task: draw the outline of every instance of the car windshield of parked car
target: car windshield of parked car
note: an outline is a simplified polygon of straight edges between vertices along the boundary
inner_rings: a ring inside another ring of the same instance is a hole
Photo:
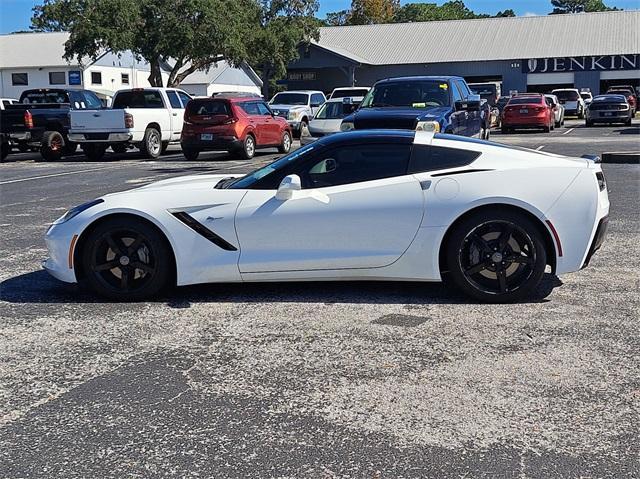
[[[293,105],[307,105],[309,96],[308,94],[298,93],[279,93],[275,95],[270,103],[272,104]]]
[[[355,89],[343,89],[334,91],[331,96],[332,99],[339,98],[358,96],[363,96],[367,93],[368,89],[359,88],[361,89]]]
[[[24,104],[42,104],[55,103],[60,104],[69,103],[67,95],[63,92],[28,92],[23,95],[21,102]]]
[[[244,176],[237,179],[224,185],[224,188],[237,189],[246,189],[251,187],[254,183],[287,167],[293,162],[310,151],[317,147],[313,144],[309,144],[298,149],[281,158],[277,159],[273,162]]]
[[[497,95],[497,89],[496,85],[490,84],[485,85],[481,84],[475,85],[469,85],[473,93],[480,95],[482,99],[487,99],[493,95]]]
[[[560,90],[552,92],[561,100],[570,101],[575,101],[579,99],[580,98],[578,92],[567,90]]]
[[[314,119],[325,120],[337,119],[341,119],[350,114],[357,109],[359,102],[347,103],[341,101],[337,102],[328,102],[323,105],[317,113]]]
[[[534,104],[538,104],[542,102],[542,97],[513,97],[515,98],[511,98],[508,104],[511,105]]]
[[[361,108],[388,107],[429,108],[450,105],[450,101],[449,86],[447,82],[432,80],[408,80],[404,81],[385,82],[374,86],[366,96],[361,104]]]

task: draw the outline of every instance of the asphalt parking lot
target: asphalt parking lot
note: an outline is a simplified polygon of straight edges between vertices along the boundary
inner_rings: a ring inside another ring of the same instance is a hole
[[[585,270],[558,278],[548,275],[534,300],[516,305],[478,305],[439,284],[397,283],[317,283],[210,285],[182,288],[152,302],[129,304],[107,302],[50,278],[39,266],[46,253],[43,237],[47,225],[67,208],[103,194],[178,175],[212,172],[245,172],[271,160],[276,153],[261,153],[251,162],[236,161],[215,153],[203,155],[197,162],[187,162],[174,147],[158,161],[143,161],[133,154],[108,157],[113,161],[89,164],[80,154],[62,163],[34,162],[35,153],[13,154],[0,169],[0,478],[159,477],[397,478],[440,477],[640,477],[640,274],[640,165],[604,164],[612,207],[608,239]],[[568,120],[565,127],[550,133],[492,134],[492,140],[567,155],[640,150],[640,125],[585,128],[582,122]]]

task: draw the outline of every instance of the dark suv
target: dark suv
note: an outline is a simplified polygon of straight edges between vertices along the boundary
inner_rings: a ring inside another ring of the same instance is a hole
[[[287,120],[274,115],[265,102],[260,97],[232,94],[219,94],[212,98],[199,98],[191,100],[186,106],[181,141],[184,157],[190,160],[195,160],[201,151],[225,150],[244,159],[253,158],[256,148],[277,147],[281,153],[286,153],[290,150],[292,142],[292,132]]]
[[[480,137],[482,132],[481,100],[479,95],[473,94],[462,77],[448,76],[416,76],[386,79],[377,82],[364,98],[356,112],[344,118],[341,127],[342,131],[366,129],[396,129],[423,130],[448,133],[472,137]]]

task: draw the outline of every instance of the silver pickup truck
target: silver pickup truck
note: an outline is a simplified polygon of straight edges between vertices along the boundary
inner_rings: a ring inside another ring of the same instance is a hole
[[[286,119],[295,135],[299,137],[301,132],[307,129],[309,123],[322,104],[326,102],[326,98],[321,91],[303,90],[301,91],[289,91],[277,93],[270,101],[269,105],[274,114]]]

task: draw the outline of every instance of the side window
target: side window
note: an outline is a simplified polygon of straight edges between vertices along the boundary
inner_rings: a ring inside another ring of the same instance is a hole
[[[271,116],[272,114],[270,110],[266,105],[266,104],[262,102],[258,102],[257,105],[258,110],[260,115]]]
[[[314,106],[320,106],[325,101],[324,97],[320,94],[312,94],[311,97],[311,105]]]
[[[69,91],[70,104],[72,109],[83,109],[88,108],[84,97],[80,91]]]
[[[452,148],[421,145],[413,145],[409,167],[409,173],[416,173],[433,171],[464,166],[469,164],[479,157],[481,153],[476,151],[456,149]]]
[[[464,99],[468,98],[468,97],[471,93],[467,86],[464,82],[457,80],[459,81],[455,81],[455,83],[458,87],[460,91],[460,92]]]
[[[170,104],[173,109],[181,109],[182,105],[176,92],[177,91],[171,90],[167,90],[166,93],[169,100]]]
[[[240,109],[241,107],[243,111],[249,115],[260,115],[258,107],[256,102],[241,102],[243,103],[239,103]]]
[[[301,176],[303,188],[320,188],[368,181],[406,175],[412,145],[404,144],[363,144],[361,145],[354,145],[333,149],[319,155],[309,164],[304,167]]]
[[[191,97],[184,92],[180,91],[177,91],[177,93],[182,102],[184,108],[186,108],[186,106],[191,99]]]
[[[455,83],[451,83],[452,89],[453,101],[455,102],[464,100],[464,98],[459,90],[459,89]]]

